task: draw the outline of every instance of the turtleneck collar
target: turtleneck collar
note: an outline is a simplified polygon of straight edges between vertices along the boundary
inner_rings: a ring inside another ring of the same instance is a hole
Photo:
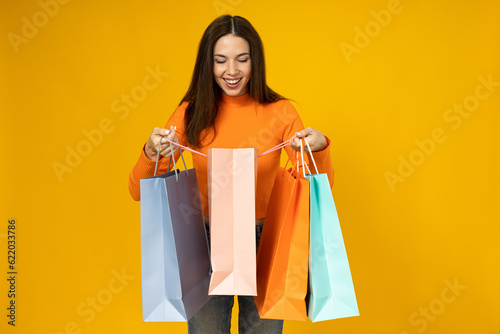
[[[248,92],[244,94],[243,95],[234,97],[223,94],[222,95],[222,104],[224,104],[234,106],[244,106],[252,103],[252,99],[250,96],[249,92]]]

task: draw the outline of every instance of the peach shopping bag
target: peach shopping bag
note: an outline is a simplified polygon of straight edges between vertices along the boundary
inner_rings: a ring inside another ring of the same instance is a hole
[[[236,149],[220,149],[215,148],[207,150],[208,164],[208,180],[211,257],[213,271],[209,287],[209,295],[256,295],[257,291],[256,282],[256,254],[255,231],[255,196],[257,161],[257,150],[252,148]]]

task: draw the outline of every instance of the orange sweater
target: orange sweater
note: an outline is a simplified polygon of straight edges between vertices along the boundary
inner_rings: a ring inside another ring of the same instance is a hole
[[[207,145],[212,138],[212,130],[205,130],[210,134],[201,142],[203,147],[196,150],[206,154],[208,148],[257,148],[259,154],[289,139],[296,133],[304,129],[303,124],[296,110],[288,100],[282,100],[268,104],[260,104],[252,100],[248,94],[236,97],[223,96],[222,103],[215,123],[217,135],[213,142]],[[256,218],[264,218],[275,177],[277,169],[280,163],[281,150],[261,157],[258,160],[256,195]],[[140,200],[140,179],[154,175],[155,162],[147,158],[143,149],[137,162],[129,175],[129,190],[134,200]],[[193,153],[193,163],[197,175],[204,215],[209,217],[208,208],[208,197],[207,158]],[[168,121],[165,128],[177,127],[176,133],[181,145],[187,146],[187,141],[184,134],[184,114],[188,103],[184,102],[175,111]],[[320,173],[327,173],[331,187],[333,183],[333,171],[330,154],[330,141],[327,137],[328,146],[323,150],[313,154]],[[160,157],[158,174],[166,173],[168,166],[168,158]],[[288,146],[284,148],[291,161],[295,162],[296,152]],[[178,149],[175,154],[176,160],[180,157]],[[311,164],[311,172],[316,172]]]

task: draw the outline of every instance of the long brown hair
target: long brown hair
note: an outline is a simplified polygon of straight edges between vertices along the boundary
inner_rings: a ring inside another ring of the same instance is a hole
[[[213,53],[214,47],[219,38],[231,34],[243,38],[249,43],[250,49],[251,71],[248,90],[250,97],[255,101],[264,104],[274,102],[284,98],[267,86],[263,44],[258,34],[249,21],[239,16],[224,15],[217,18],[206,29],[200,42],[196,61],[190,86],[181,102],[188,101],[184,119],[185,125],[185,133],[188,143],[196,148],[201,146],[200,132],[212,127],[214,139],[216,134],[215,123],[222,97],[222,91],[214,78],[214,62]]]

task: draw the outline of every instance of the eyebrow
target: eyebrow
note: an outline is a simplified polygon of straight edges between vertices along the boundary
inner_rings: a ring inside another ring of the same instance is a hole
[[[219,54],[214,54],[214,57],[218,57],[227,58],[225,55]],[[251,55],[247,52],[239,54],[238,53],[237,57],[248,55]]]

